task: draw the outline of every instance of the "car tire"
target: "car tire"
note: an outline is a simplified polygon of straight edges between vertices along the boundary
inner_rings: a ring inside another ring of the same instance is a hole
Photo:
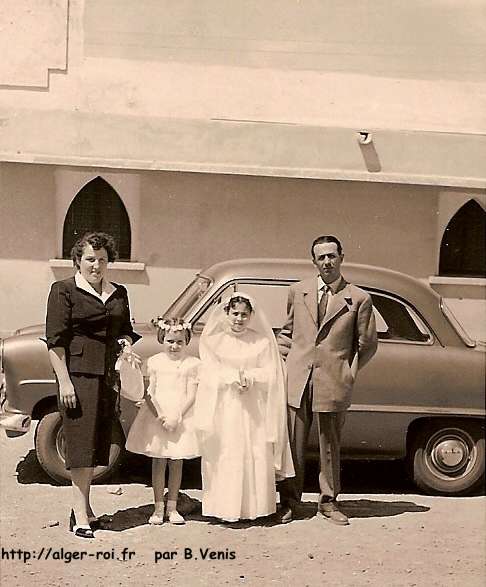
[[[71,480],[70,472],[65,467],[63,448],[62,420],[59,411],[54,411],[43,416],[37,426],[35,436],[35,448],[38,461],[45,472],[54,480],[61,484],[68,484]],[[93,482],[102,482],[108,479],[119,466],[123,458],[125,438],[120,424],[117,420],[113,426],[109,461],[109,465],[94,467]]]
[[[471,419],[457,420],[443,420],[430,420],[421,424],[414,434],[408,455],[408,460],[413,480],[418,487],[428,493],[455,496],[470,494],[484,482],[485,466],[485,442],[484,425],[480,422]]]

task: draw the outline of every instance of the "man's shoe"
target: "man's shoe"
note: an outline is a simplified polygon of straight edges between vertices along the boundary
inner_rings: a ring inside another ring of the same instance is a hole
[[[293,519],[293,513],[292,509],[288,506],[284,506],[280,511],[279,513],[280,517],[280,521],[283,525],[284,524],[290,523]]]
[[[349,521],[347,516],[338,509],[337,505],[334,501],[330,501],[319,504],[319,511],[325,519],[337,525],[349,525]]]

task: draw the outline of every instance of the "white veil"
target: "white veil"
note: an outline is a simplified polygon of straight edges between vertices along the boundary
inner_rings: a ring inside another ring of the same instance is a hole
[[[225,308],[230,300],[235,297],[243,297],[249,301],[253,310],[248,328],[268,340],[271,353],[271,363],[267,368],[269,374],[267,388],[265,407],[265,429],[267,441],[273,444],[274,463],[277,479],[295,476],[288,437],[287,414],[286,379],[275,336],[265,315],[257,306],[252,297],[239,291],[217,305],[211,312],[200,339],[199,354],[202,362],[195,408],[195,418],[196,426],[202,433],[211,434],[213,427],[219,384],[218,371],[222,368],[216,353],[216,344],[220,337],[216,335],[228,330],[227,314]]]

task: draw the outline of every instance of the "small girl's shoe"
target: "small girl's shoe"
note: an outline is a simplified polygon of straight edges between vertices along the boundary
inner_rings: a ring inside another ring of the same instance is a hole
[[[171,500],[167,499],[167,505],[168,519],[170,523],[176,525],[180,525],[185,524],[185,520],[177,511],[177,500]]]
[[[154,512],[150,517],[148,521],[150,525],[162,525],[164,521],[164,509],[163,505],[157,507]]]
[[[168,513],[168,519],[171,524],[180,525],[185,524],[185,520],[182,515],[181,515],[176,511],[178,510],[173,510]]]
[[[163,514],[159,514],[155,513],[150,516],[150,517],[148,521],[149,524],[154,525],[162,525],[164,521],[164,517]]]

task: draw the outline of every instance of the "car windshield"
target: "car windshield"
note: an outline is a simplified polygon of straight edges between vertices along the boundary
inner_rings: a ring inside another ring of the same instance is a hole
[[[440,303],[442,311],[457,333],[466,345],[470,347],[475,347],[476,343],[467,333],[454,314],[450,307],[442,297]]]
[[[211,285],[211,280],[205,276],[198,275],[187,287],[165,312],[164,317],[179,317],[184,318],[188,312],[194,305],[205,293]]]

